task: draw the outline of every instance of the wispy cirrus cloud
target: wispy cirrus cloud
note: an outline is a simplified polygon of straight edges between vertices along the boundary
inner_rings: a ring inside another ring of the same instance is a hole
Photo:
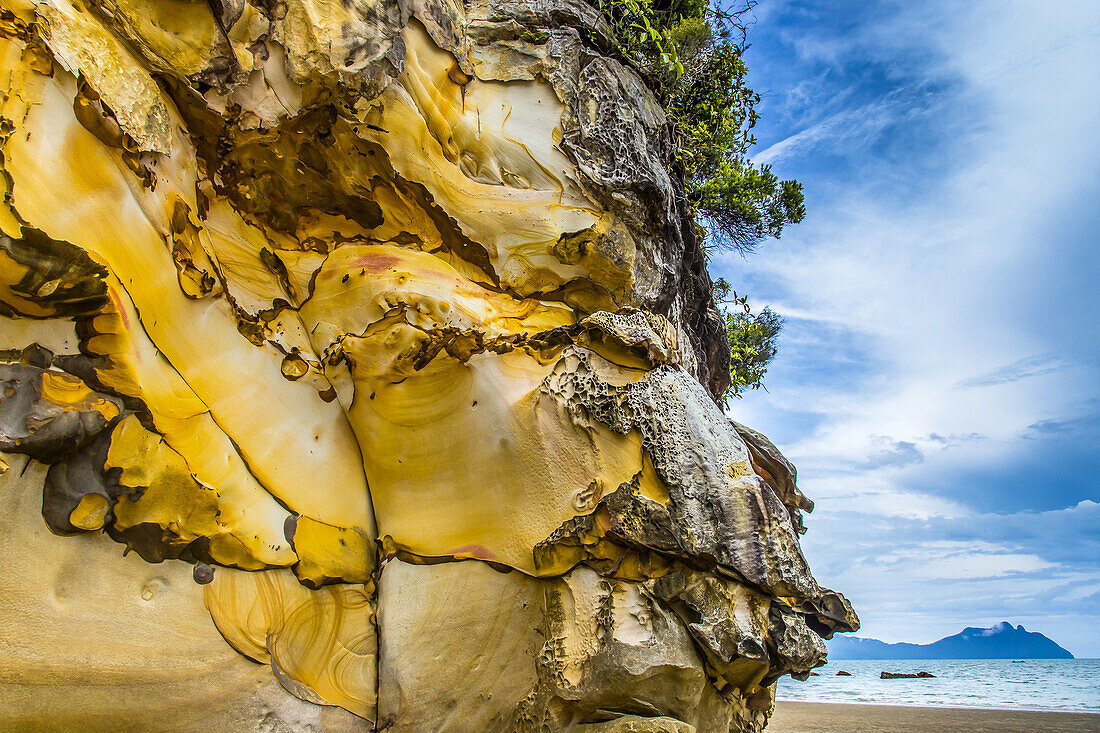
[[[904,99],[884,99],[852,109],[839,111],[822,120],[783,139],[754,154],[752,159],[762,165],[772,165],[799,154],[812,150],[824,141],[835,144],[840,140],[854,146],[869,144],[889,126],[894,122],[899,114],[903,114],[908,102]]]
[[[955,385],[958,389],[969,389],[993,386],[1052,373],[1071,366],[1063,360],[1052,354],[1042,354],[1023,358],[1017,361],[981,375],[962,380]]]

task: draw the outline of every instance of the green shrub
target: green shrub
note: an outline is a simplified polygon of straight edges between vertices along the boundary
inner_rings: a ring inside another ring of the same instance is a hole
[[[728,307],[724,312],[725,324],[730,354],[730,370],[731,382],[723,401],[731,397],[740,397],[747,390],[755,390],[763,387],[763,379],[770,363],[777,353],[777,340],[783,325],[783,318],[766,306],[754,314],[745,296],[738,296],[722,278],[716,282],[716,293]]]
[[[758,0],[747,0],[732,13],[706,0],[592,0],[611,23],[622,54],[632,60],[643,72],[671,120],[677,134],[677,157],[682,168],[686,197],[705,227],[705,246],[732,249],[746,255],[767,239],[780,237],[786,225],[801,221],[806,216],[801,184],[793,180],[780,180],[767,165],[756,165],[746,155],[756,141],[751,132],[758,121],[760,96],[746,84],[746,18]],[[762,387],[767,367],[775,355],[783,319],[767,307],[754,314],[747,301],[720,278],[715,285],[715,300],[723,306],[730,355],[730,386],[722,400]]]
[[[748,0],[732,13],[706,0],[592,0],[612,25],[621,53],[637,65],[669,115],[677,136],[676,155],[682,167],[686,198],[705,225],[706,248],[724,248],[747,254],[768,238],[778,238],[787,224],[801,221],[806,213],[801,184],[793,180],[780,180],[768,166],[750,162],[747,151],[757,143],[751,131],[761,117],[756,108],[761,97],[746,84],[746,18],[758,0]],[[746,297],[737,295],[721,278],[715,284],[715,301],[725,306],[726,336],[729,342],[729,388],[722,400],[759,388],[774,356],[784,320],[768,306],[754,314]]]
[[[748,159],[747,152],[756,141],[751,132],[760,117],[756,109],[761,97],[746,84],[744,16],[757,4],[750,0],[736,12],[728,12],[700,0],[595,0],[610,21],[620,45],[620,52],[641,67],[678,132],[677,156],[682,165],[687,198],[707,227],[709,245],[749,252],[767,238],[779,237],[787,224],[800,222],[805,214],[801,184],[792,180],[780,180],[767,165],[759,166]]]

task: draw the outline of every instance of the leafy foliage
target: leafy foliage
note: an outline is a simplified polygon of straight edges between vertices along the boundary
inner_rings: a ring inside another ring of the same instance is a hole
[[[783,324],[783,318],[767,307],[754,314],[746,298],[732,291],[724,280],[719,279],[717,285],[719,290],[730,296],[725,302],[731,306],[724,315],[731,362],[730,370],[731,384],[724,398],[741,396],[744,391],[761,388],[768,366],[777,353],[777,339]]]
[[[762,98],[747,85],[745,60],[747,21],[758,0],[745,0],[732,12],[715,0],[667,0],[592,0],[609,20],[620,43],[620,51],[643,70],[679,134],[677,154],[683,169],[687,197],[698,216],[708,223],[709,245],[749,253],[767,238],[780,237],[786,225],[801,221],[806,216],[801,184],[793,180],[780,180],[767,165],[754,164],[746,153],[757,142],[751,132],[760,118],[756,108]],[[767,367],[775,355],[783,319],[767,307],[754,314],[745,296],[738,296],[722,278],[716,281],[715,299],[723,305],[731,362],[731,384],[723,399],[761,388]]]
[[[768,238],[780,236],[785,225],[801,221],[805,214],[801,184],[792,180],[780,180],[768,166],[751,163],[746,153],[756,141],[751,132],[760,117],[756,109],[761,97],[747,86],[744,60],[746,24],[743,20],[756,4],[756,0],[748,0],[733,13],[705,0],[594,0],[610,21],[620,43],[621,51],[643,69],[679,133],[678,155],[683,167],[688,200],[709,225],[710,245],[748,252]]]

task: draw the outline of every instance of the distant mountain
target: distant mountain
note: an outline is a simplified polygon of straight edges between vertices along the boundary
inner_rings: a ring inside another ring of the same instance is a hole
[[[960,633],[929,644],[896,643],[890,644],[874,639],[838,635],[827,643],[829,660],[858,659],[1068,659],[1074,658],[1072,654],[1042,634],[1028,631],[1021,625],[1015,627],[1005,621],[986,629],[967,627]]]

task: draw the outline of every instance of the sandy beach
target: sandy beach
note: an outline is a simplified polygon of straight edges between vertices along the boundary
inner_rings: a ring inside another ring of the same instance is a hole
[[[786,702],[779,701],[767,733],[1049,733],[1100,733],[1100,715],[1073,713],[917,707]]]

